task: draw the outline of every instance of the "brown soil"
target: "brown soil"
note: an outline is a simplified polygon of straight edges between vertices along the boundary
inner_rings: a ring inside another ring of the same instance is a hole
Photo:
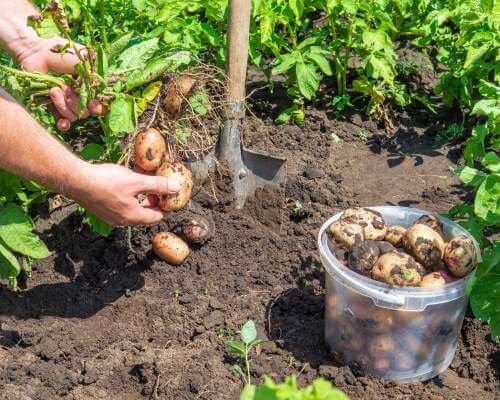
[[[346,115],[339,121],[322,111],[310,110],[304,127],[273,125],[269,116],[277,113],[276,104],[256,95],[252,109],[256,116],[248,119],[245,141],[252,148],[288,157],[285,197],[267,189],[260,191],[241,213],[230,206],[231,197],[224,182],[215,185],[219,203],[212,198],[210,186],[197,192],[188,211],[182,212],[158,226],[132,229],[133,252],[127,248],[127,230],[120,229],[107,239],[92,234],[72,206],[41,212],[36,225],[54,254],[49,258],[35,263],[28,289],[15,294],[0,288],[0,399],[37,400],[68,399],[80,400],[189,399],[237,399],[242,386],[241,378],[230,370],[235,361],[224,344],[247,319],[255,319],[260,337],[272,340],[253,361],[253,376],[257,383],[264,373],[278,380],[289,374],[297,374],[302,385],[322,375],[356,399],[496,399],[499,395],[500,347],[491,341],[488,328],[467,315],[456,356],[449,370],[427,382],[403,385],[362,376],[330,359],[323,340],[324,275],[316,247],[316,234],[325,218],[349,206],[394,204],[442,212],[467,195],[449,170],[460,153],[454,147],[434,149],[432,135],[447,122],[441,119],[430,120],[426,111],[416,110],[396,115],[394,121],[399,130],[389,138],[376,123],[359,114]],[[155,258],[149,249],[152,236],[162,229],[174,228],[176,221],[192,213],[205,215],[217,229],[211,241],[195,248],[185,265],[173,267]],[[358,139],[361,128],[367,134],[366,143]],[[344,139],[336,144],[331,138],[332,132]],[[298,201],[303,208],[292,207]]]

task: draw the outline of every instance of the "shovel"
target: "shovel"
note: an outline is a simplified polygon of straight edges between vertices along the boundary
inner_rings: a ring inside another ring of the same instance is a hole
[[[256,189],[268,185],[278,188],[285,182],[285,163],[286,159],[258,153],[244,148],[241,142],[241,134],[245,112],[245,88],[248,53],[250,17],[250,8],[251,0],[229,0],[228,49],[227,53],[228,61],[227,69],[228,77],[228,94],[229,104],[226,113],[226,119],[215,149],[217,159],[227,167],[232,178],[237,208],[241,209],[244,205],[247,198],[253,195]],[[189,163],[195,177],[199,181],[205,180],[214,159],[213,154],[208,154],[202,160]]]

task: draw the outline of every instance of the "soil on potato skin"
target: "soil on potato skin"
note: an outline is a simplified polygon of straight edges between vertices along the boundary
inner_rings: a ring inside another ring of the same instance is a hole
[[[158,226],[133,228],[131,241],[134,253],[127,248],[127,229],[118,229],[107,239],[92,234],[71,205],[40,213],[36,226],[54,254],[50,258],[35,262],[28,289],[15,294],[0,288],[0,399],[38,400],[67,399],[77,400],[192,399],[237,399],[242,386],[241,378],[230,370],[235,361],[224,344],[247,319],[255,319],[260,337],[271,340],[253,360],[252,369],[255,383],[265,374],[277,380],[294,373],[302,386],[322,375],[355,399],[475,399],[494,400],[499,396],[500,347],[491,341],[488,328],[467,314],[455,358],[449,369],[431,381],[403,385],[363,376],[330,358],[323,339],[324,274],[316,247],[316,234],[327,217],[350,206],[391,204],[415,207],[442,213],[457,201],[468,196],[448,169],[457,162],[460,151],[453,147],[433,148],[433,134],[447,122],[419,109],[395,115],[396,133],[388,138],[380,125],[355,112],[336,120],[325,112],[310,108],[304,127],[273,125],[277,104],[258,94],[251,105],[254,116],[247,119],[244,142],[251,148],[287,157],[287,181],[284,194],[267,189],[258,192],[242,212],[232,208],[227,178],[198,190],[188,210],[176,214]],[[178,221],[198,213],[208,218],[216,231],[209,243],[194,247],[188,260],[181,266],[173,267],[151,255],[151,238],[162,229],[174,229]],[[366,132],[366,143],[359,139],[359,130]],[[343,140],[335,143],[330,134],[334,133]]]

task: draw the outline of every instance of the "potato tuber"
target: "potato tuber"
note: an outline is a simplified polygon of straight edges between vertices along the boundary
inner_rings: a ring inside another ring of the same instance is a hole
[[[346,209],[341,216],[341,220],[351,223],[357,224],[361,226],[363,231],[363,236],[365,240],[381,240],[384,238],[386,231],[386,223],[381,213],[366,208],[359,208]]]
[[[416,224],[422,224],[427,226],[431,228],[435,231],[444,239],[445,235],[444,234],[443,226],[441,222],[436,216],[432,215],[424,215],[420,217],[414,222],[414,226]]]
[[[193,87],[197,80],[187,75],[182,75],[175,79],[174,79],[168,83],[167,88],[166,94],[164,100],[164,107],[166,111],[171,117],[175,117],[182,110],[182,106],[185,99],[186,99]]]
[[[392,245],[397,247],[401,246],[403,237],[406,233],[407,229],[403,227],[395,225],[388,227],[385,235],[384,240],[392,244]]]
[[[395,349],[395,344],[393,340],[390,336],[385,334],[380,334],[382,335],[377,335],[371,338],[368,344],[368,349],[369,353],[372,357],[379,358],[384,358],[392,356]]]
[[[146,171],[153,171],[159,168],[164,161],[166,156],[166,145],[162,134],[158,130],[151,128],[137,134],[135,140],[135,161],[137,166]]]
[[[477,261],[477,256],[476,249],[472,240],[465,236],[459,236],[461,237],[456,237],[451,240],[445,245],[443,258],[452,275],[458,278],[461,278],[469,274],[475,268]]]
[[[187,241],[191,243],[202,243],[206,241],[210,238],[211,234],[211,228],[208,220],[202,217],[197,217],[189,220],[183,227],[182,232]]]
[[[156,172],[156,176],[162,176],[168,179],[180,181],[180,189],[178,193],[174,194],[164,194],[160,196],[159,203],[160,208],[165,211],[176,211],[181,209],[186,206],[190,199],[193,186],[193,180],[191,171],[185,167],[182,163],[178,162],[168,163],[170,162],[164,162]]]
[[[330,225],[328,229],[328,235],[330,240],[336,247],[343,248],[351,248],[355,244],[363,242],[363,231],[360,225],[355,224],[340,220]]]
[[[355,245],[351,249],[348,260],[348,264],[349,268],[362,275],[367,275],[371,270],[374,264],[378,258],[380,253],[379,248],[375,242],[371,240],[368,240]]]
[[[435,287],[444,286],[447,282],[446,280],[440,272],[432,272],[432,273],[425,275],[420,283],[420,287]]]
[[[433,229],[426,225],[421,224],[417,224],[409,227],[403,239],[403,245],[410,254],[414,256],[416,260],[422,263],[426,268],[430,269],[434,266],[439,264],[443,256],[444,242],[441,236]]]
[[[182,264],[189,254],[189,247],[180,237],[170,232],[159,232],[153,239],[152,245],[154,253],[159,257],[171,264],[176,265]]]
[[[371,277],[376,280],[393,285],[408,286],[417,286],[420,282],[422,278],[421,273],[421,268],[413,258],[407,254],[400,252],[392,252],[381,256],[374,265],[371,271]]]

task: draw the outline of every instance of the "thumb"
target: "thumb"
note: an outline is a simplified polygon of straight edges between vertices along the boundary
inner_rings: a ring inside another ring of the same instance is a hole
[[[75,48],[69,48],[63,54],[55,52],[49,50],[46,56],[46,60],[48,68],[51,72],[58,73],[65,73],[74,74],[74,66],[80,62],[79,58],[75,52]],[[86,51],[84,47],[78,44],[75,44],[76,50],[81,52],[81,55],[84,56]],[[63,42],[55,42],[54,46],[58,44],[63,45],[68,42],[61,41]]]
[[[144,193],[155,194],[174,194],[180,191],[180,182],[177,180],[170,180],[164,177],[156,176],[152,176],[140,175],[141,184],[139,189],[138,194]]]

